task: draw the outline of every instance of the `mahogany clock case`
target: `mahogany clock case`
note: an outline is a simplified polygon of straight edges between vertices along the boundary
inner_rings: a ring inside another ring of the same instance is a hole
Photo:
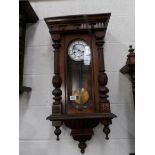
[[[67,127],[71,128],[71,134],[75,140],[79,141],[79,148],[81,149],[81,153],[84,153],[86,146],[86,141],[92,138],[93,132],[93,128],[97,126],[101,122],[104,126],[103,132],[106,134],[106,139],[109,139],[108,135],[110,131],[109,125],[112,123],[112,119],[117,116],[113,114],[110,109],[110,103],[108,99],[108,94],[109,90],[106,86],[108,81],[108,78],[105,72],[104,61],[104,52],[103,47],[104,43],[104,39],[108,24],[111,14],[106,12],[105,14],[85,15],[80,15],[60,17],[45,18],[45,21],[48,27],[53,41],[54,53],[54,76],[52,81],[54,88],[52,93],[54,96],[54,101],[52,107],[52,114],[46,119],[52,121],[52,125],[56,128],[55,132],[58,141],[61,133],[60,127],[64,123]],[[90,65],[85,65],[83,61],[76,61],[71,58],[68,53],[69,48],[72,43],[77,40],[81,40],[85,42],[90,48],[91,53],[90,58]],[[80,87],[88,93],[85,97],[84,104],[78,104],[77,105],[78,101],[71,101],[70,98],[74,91],[74,89]],[[82,81],[82,87],[80,86]]]

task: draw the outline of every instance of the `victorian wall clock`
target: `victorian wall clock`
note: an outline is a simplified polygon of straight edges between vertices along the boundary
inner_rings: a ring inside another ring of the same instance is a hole
[[[71,129],[71,135],[75,140],[79,141],[79,148],[81,149],[81,153],[84,153],[86,146],[86,141],[92,138],[93,132],[93,128],[97,126],[101,122],[104,126],[103,131],[106,135],[106,139],[109,139],[108,135],[110,132],[109,126],[112,122],[112,119],[117,116],[113,114],[110,109],[110,103],[108,99],[108,88],[106,87],[108,78],[105,72],[104,61],[103,47],[104,43],[104,39],[106,31],[110,17],[110,12],[105,14],[85,15],[80,15],[60,17],[45,18],[45,21],[48,27],[53,41],[54,53],[54,76],[52,82],[55,89],[54,89],[52,93],[54,96],[54,102],[52,106],[52,114],[46,118],[51,121],[52,121],[52,125],[56,128],[54,133],[57,135],[57,140],[59,140],[59,136],[61,132],[60,128],[62,124],[64,124]]]

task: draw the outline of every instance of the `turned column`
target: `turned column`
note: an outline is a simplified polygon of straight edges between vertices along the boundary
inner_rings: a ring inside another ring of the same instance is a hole
[[[54,87],[54,90],[52,92],[54,101],[52,107],[52,114],[55,115],[61,115],[62,113],[62,90],[60,89],[62,82],[60,75],[59,57],[60,40],[60,35],[52,35],[53,44],[54,52],[54,73],[55,75],[53,76],[52,83]],[[59,136],[61,133],[60,127],[62,124],[62,122],[60,121],[53,121],[52,124],[56,128],[54,132],[57,137],[57,140],[59,140]]]
[[[104,39],[103,41],[105,34],[105,32],[97,32],[95,33],[96,37],[96,42],[98,54],[99,62],[99,73],[98,77],[99,89],[99,104],[100,102],[99,112],[105,113],[109,113],[111,112],[110,107],[110,103],[108,99],[109,95],[108,94],[109,90],[106,85],[107,85],[108,79],[107,74],[105,72],[104,55],[103,44],[104,46]],[[102,124],[104,124],[104,128],[103,131],[106,135],[106,139],[109,139],[108,135],[110,132],[109,124],[111,124],[111,119],[110,119],[105,121],[106,120],[101,121]]]

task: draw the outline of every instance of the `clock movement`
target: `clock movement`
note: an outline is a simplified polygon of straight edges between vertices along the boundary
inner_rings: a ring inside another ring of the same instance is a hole
[[[106,139],[109,139],[108,135],[110,131],[109,125],[112,124],[112,119],[117,116],[111,112],[110,103],[108,99],[108,94],[109,90],[106,86],[108,81],[108,78],[105,72],[104,59],[104,52],[103,47],[104,43],[104,39],[108,24],[111,14],[106,12],[105,14],[85,15],[80,15],[68,16],[45,18],[45,21],[49,29],[50,34],[53,42],[54,54],[54,74],[52,82],[54,87],[52,94],[54,95],[54,101],[52,107],[52,114],[46,118],[51,121],[52,121],[52,125],[56,128],[54,132],[59,140],[59,136],[61,133],[60,126],[61,128],[62,123],[71,129],[71,135],[73,139],[79,141],[79,148],[81,149],[81,153],[84,153],[86,146],[86,141],[91,139],[93,132],[93,128],[97,126],[99,123],[104,124],[103,131],[106,135]]]

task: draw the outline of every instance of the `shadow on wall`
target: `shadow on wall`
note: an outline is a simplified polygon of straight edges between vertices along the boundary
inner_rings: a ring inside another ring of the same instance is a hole
[[[27,40],[25,36],[26,41],[25,39],[27,45],[29,45],[29,43],[31,43],[34,39],[36,32],[39,27],[39,20],[34,24],[35,23],[30,24],[32,23],[28,23],[26,26],[26,35],[28,30],[29,32],[29,28],[31,31],[31,35]]]
[[[133,139],[134,141],[135,137],[135,121],[134,102],[133,98],[132,87],[131,80],[129,75],[125,75],[121,73],[119,73],[119,85],[120,97],[122,97],[126,96],[125,99],[127,106],[126,105],[124,111],[124,115],[126,114],[128,116],[126,122],[127,120],[127,122],[126,126],[127,125],[126,129],[128,129],[127,132],[129,139]],[[129,141],[129,146],[130,150],[133,150],[133,146]],[[129,83],[124,81],[129,80],[130,84],[129,86]],[[125,78],[126,80],[123,79]],[[127,95],[128,93],[128,97]]]
[[[117,90],[121,93],[119,95],[120,99],[123,99],[123,102],[126,104],[132,104],[134,106],[133,96],[132,89],[132,84],[130,80],[130,76],[128,75],[124,75],[126,74],[119,73],[119,90]]]
[[[19,96],[19,107],[20,111],[19,109],[19,114],[22,114],[20,112],[24,113],[23,112],[25,113],[27,111],[24,111],[28,108],[28,104],[31,97],[31,92],[23,92],[23,94]],[[23,105],[25,108],[26,109],[21,109],[22,107]]]
[[[21,134],[26,132],[28,133],[32,133],[32,138],[33,140],[33,136],[36,131],[34,128],[35,127],[24,119],[29,116],[25,116],[27,115],[27,112],[29,108],[29,101],[31,96],[31,92],[28,93],[24,92],[21,96],[20,94],[19,103],[19,133],[20,131],[19,135],[23,135]],[[22,126],[22,130],[21,128]]]

